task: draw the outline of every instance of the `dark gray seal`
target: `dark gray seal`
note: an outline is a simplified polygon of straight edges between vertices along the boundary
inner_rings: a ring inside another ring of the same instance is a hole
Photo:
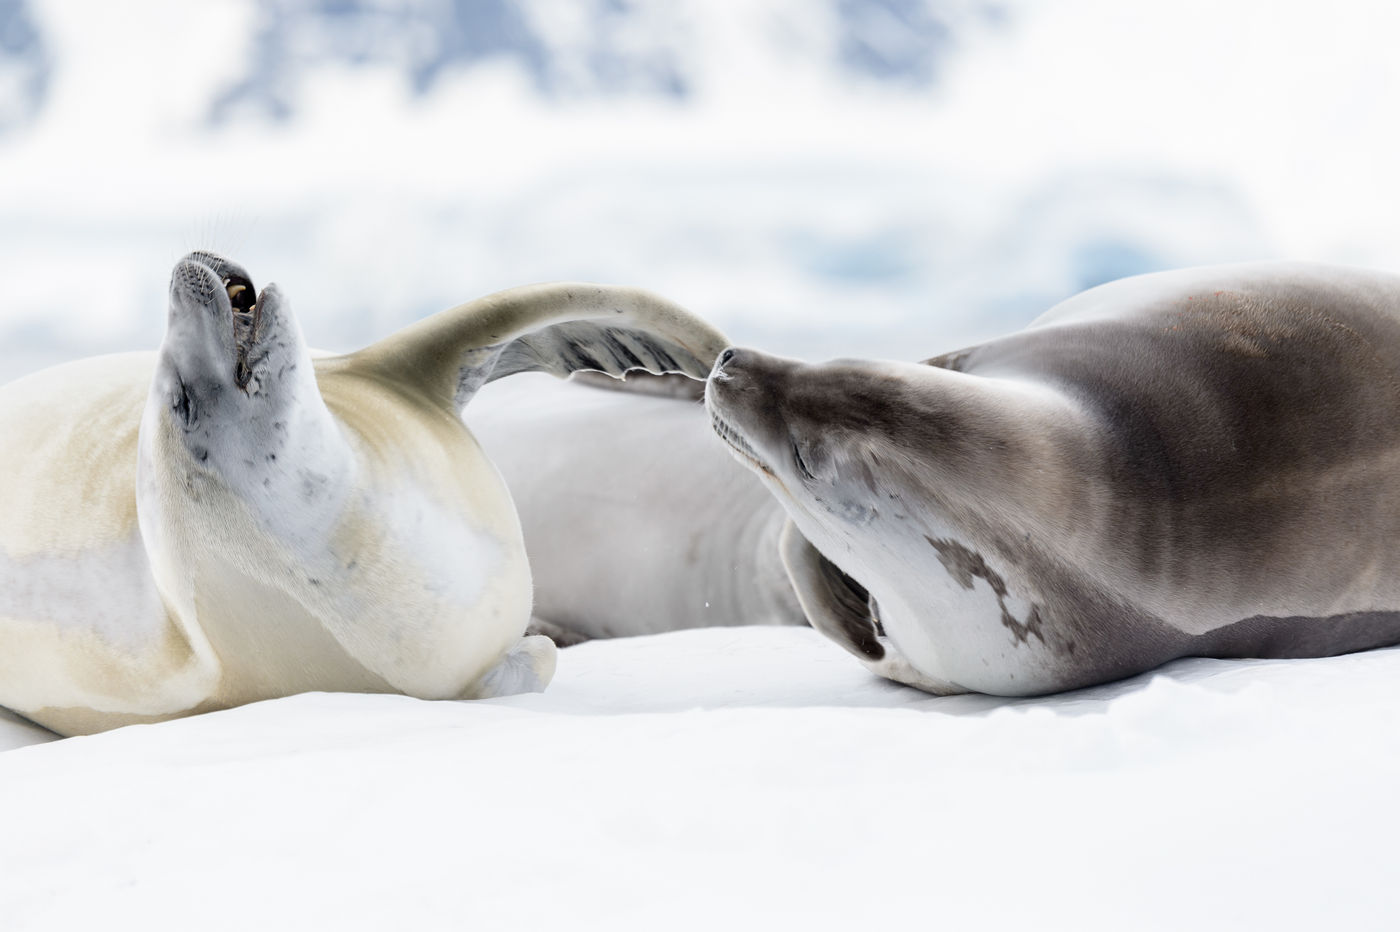
[[[724,351],[711,374],[706,401],[716,431],[772,491],[794,523],[783,552],[809,620],[883,676],[937,693],[1035,694],[1080,687],[1137,673],[1181,656],[1307,658],[1400,643],[1400,349],[1400,278],[1379,273],[1297,264],[1258,264],[1179,271],[1127,279],[1087,291],[1058,305],[1022,332],[918,364],[857,360],[810,365],[741,348]]]

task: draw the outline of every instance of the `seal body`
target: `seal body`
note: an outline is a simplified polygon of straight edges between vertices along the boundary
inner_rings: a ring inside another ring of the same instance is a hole
[[[336,472],[337,456],[302,463],[289,474],[242,462],[250,485],[278,490],[267,508],[252,509],[236,490],[202,471],[141,468],[140,427],[156,354],[130,354],[60,366],[0,389],[0,429],[17,442],[5,446],[5,466],[14,480],[3,489],[3,606],[0,635],[8,646],[0,662],[0,685],[6,706],[66,734],[310,690],[395,691],[432,699],[461,696],[517,642],[529,618],[529,571],[508,492],[469,434],[412,407],[375,384],[327,367],[318,380],[354,467]],[[156,427],[146,439],[151,460],[172,455],[165,447],[178,441]],[[276,527],[321,518],[323,526]],[[75,393],[74,385],[103,387]]]
[[[425,698],[473,698],[543,688],[553,672],[554,647],[545,637],[522,637],[530,617],[531,581],[519,524],[506,486],[458,415],[479,386],[504,375],[537,369],[563,375],[582,367],[617,374],[635,367],[701,374],[723,339],[677,307],[640,291],[574,284],[520,288],[446,311],[352,355],[313,359],[276,285],[255,294],[245,270],[220,256],[194,252],[174,269],[166,338],[159,352],[86,360],[42,372],[0,389],[1,462],[10,480],[0,491],[0,705],[63,734],[83,733],[312,690],[389,691]]]
[[[725,351],[711,376],[707,401],[718,432],[773,491],[800,531],[792,566],[834,564],[869,593],[859,610],[809,589],[804,604],[814,622],[882,675],[932,691],[1024,695],[1073,688],[1137,673],[1179,656],[1296,657],[1334,654],[1400,642],[1400,557],[1391,545],[1400,523],[1400,279],[1377,273],[1292,264],[1265,264],[1164,273],[1111,283],[1061,303],[1023,332],[918,364],[850,360],[812,366],[747,350]]]
[[[533,578],[535,628],[563,644],[594,638],[650,634],[692,627],[804,623],[804,617],[785,573],[778,544],[787,516],[760,481],[716,444],[697,392],[675,391],[660,379],[642,374],[607,381],[615,391],[538,377],[505,380],[484,390],[463,416],[508,484],[520,518]]]

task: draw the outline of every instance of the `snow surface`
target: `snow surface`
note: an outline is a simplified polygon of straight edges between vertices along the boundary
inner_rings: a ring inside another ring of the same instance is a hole
[[[309,694],[153,726],[142,726],[0,752],[0,925],[7,929],[125,928],[158,929],[686,929],[944,927],[1055,929],[1394,929],[1400,910],[1395,873],[1400,742],[1395,699],[1400,649],[1305,661],[1184,661],[1130,681],[1045,699],[937,698],[871,678],[843,653],[806,628],[709,629],[585,644],[562,653],[557,680],[545,694],[471,703],[427,702],[391,696]],[[27,738],[0,723],[0,741]]]

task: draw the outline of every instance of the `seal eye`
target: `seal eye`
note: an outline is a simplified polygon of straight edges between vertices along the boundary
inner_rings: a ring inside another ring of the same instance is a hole
[[[251,281],[241,275],[233,274],[224,279],[224,284],[234,311],[245,311],[251,310],[257,298]]]
[[[791,449],[794,462],[799,473],[808,481],[815,481],[816,478],[806,463],[796,442],[792,442]]]

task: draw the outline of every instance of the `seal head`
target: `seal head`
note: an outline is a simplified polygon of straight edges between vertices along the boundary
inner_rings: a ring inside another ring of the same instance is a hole
[[[888,361],[840,360],[818,366],[733,347],[722,353],[709,382],[707,404],[716,433],[762,477],[783,504],[793,523],[781,544],[789,574],[810,621],[881,674],[939,693],[1015,685],[977,679],[975,688],[950,674],[977,651],[1014,649],[1015,637],[1028,638],[1038,623],[1031,607],[1011,594],[1004,575],[967,558],[967,527],[986,529],[996,521],[1001,536],[1026,534],[1009,488],[1031,497],[1020,478],[1029,463],[1047,460],[1046,433],[1062,433],[1067,447],[1078,426],[1073,408],[1052,393],[940,371],[930,379],[928,367]],[[921,626],[900,623],[929,616],[930,610],[971,612],[977,618],[996,611],[997,628],[969,624],[960,638],[928,640]],[[905,659],[910,643],[926,663],[912,668]]]

